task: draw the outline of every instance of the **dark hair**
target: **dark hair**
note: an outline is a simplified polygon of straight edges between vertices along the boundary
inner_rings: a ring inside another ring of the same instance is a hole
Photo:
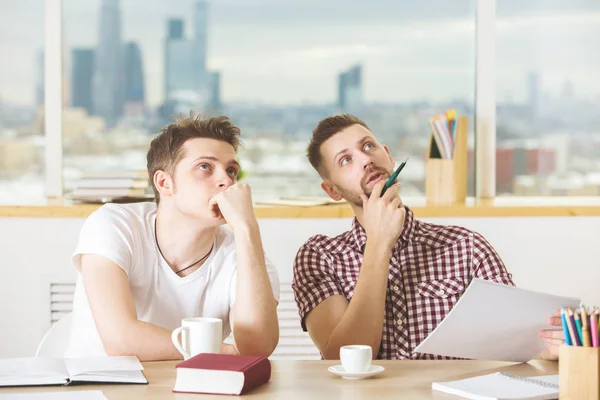
[[[159,203],[160,199],[159,193],[153,182],[153,178],[156,171],[162,170],[172,175],[178,162],[185,156],[183,146],[187,140],[195,138],[209,138],[219,140],[230,144],[237,153],[240,143],[239,139],[240,129],[230,121],[229,117],[225,116],[215,117],[203,120],[200,114],[196,115],[190,111],[190,117],[184,117],[181,115],[175,119],[175,122],[163,128],[158,136],[152,140],[147,156],[147,168],[150,181],[151,181],[157,204]]]
[[[337,115],[331,116],[319,122],[317,126],[313,131],[311,139],[307,148],[307,156],[312,166],[321,174],[322,155],[320,151],[321,146],[323,143],[334,135],[351,126],[357,124],[369,129],[366,123],[354,116],[349,114],[341,114]]]

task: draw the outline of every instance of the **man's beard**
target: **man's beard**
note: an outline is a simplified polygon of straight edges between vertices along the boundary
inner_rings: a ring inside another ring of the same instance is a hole
[[[380,173],[384,175],[384,179],[390,179],[391,173],[383,168],[370,168],[364,175],[361,179],[360,184],[361,188],[361,192],[370,198],[372,194],[372,188],[367,187],[367,183],[366,181],[367,177],[373,173]],[[359,207],[363,207],[363,202],[360,196],[360,193],[356,193],[355,191],[342,189],[338,187],[338,191],[342,193],[343,198],[345,198],[348,202],[353,204]],[[396,180],[394,183],[398,181]]]
[[[370,197],[372,193],[372,189],[374,185],[369,188],[367,186],[367,178],[374,173],[378,173],[383,175],[383,179],[384,179],[388,180],[391,175],[390,171],[385,170],[387,169],[381,168],[376,167],[374,168],[370,168],[364,175],[360,183],[362,191],[367,197]]]

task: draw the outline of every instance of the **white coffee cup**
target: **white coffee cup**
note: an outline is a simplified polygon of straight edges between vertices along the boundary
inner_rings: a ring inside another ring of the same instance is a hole
[[[371,346],[361,345],[348,345],[340,347],[340,359],[343,367],[346,372],[355,373],[360,373],[368,371],[369,367],[371,366],[372,354],[372,350]]]
[[[218,318],[213,318],[198,317],[194,318],[188,318],[182,319],[182,326],[175,329],[172,333],[172,341],[177,350],[183,355],[186,360],[200,353],[220,353],[221,345],[223,341],[222,324],[222,320]],[[181,342],[178,340],[181,332]]]

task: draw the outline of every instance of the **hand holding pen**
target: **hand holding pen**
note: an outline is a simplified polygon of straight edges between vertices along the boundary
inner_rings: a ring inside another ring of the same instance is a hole
[[[383,196],[387,190],[391,187],[406,164],[408,160],[408,156],[407,159],[399,165],[399,166],[386,182],[381,193],[380,197],[384,197]]]

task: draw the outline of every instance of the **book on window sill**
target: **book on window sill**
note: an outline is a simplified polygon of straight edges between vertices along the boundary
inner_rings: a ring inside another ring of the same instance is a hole
[[[0,359],[0,387],[15,386],[27,386],[66,385],[88,383],[112,383],[147,384],[148,382],[143,373],[143,367],[136,356],[121,356],[119,357],[98,357],[66,359],[37,357],[5,359]]]
[[[173,392],[190,393],[241,395],[269,381],[271,373],[271,365],[267,358],[260,356],[246,356],[219,354],[202,353],[176,365],[176,379]]]
[[[113,178],[124,178],[137,179],[148,180],[149,176],[147,170],[101,170],[99,171],[86,171],[81,174],[82,179],[91,178],[106,178],[104,179]]]
[[[92,178],[82,178],[76,182],[76,189],[94,189],[96,190],[101,189],[145,189],[149,187],[149,181],[146,179],[124,178],[105,178],[96,177]]]
[[[126,196],[124,197],[107,197],[103,196],[99,197],[81,198],[66,197],[69,199],[75,204],[95,204],[118,203],[124,204],[126,203],[149,202],[154,202],[155,198],[153,194],[146,194],[148,195],[133,197]]]
[[[142,197],[150,193],[144,188],[133,189],[129,188],[76,188],[71,192],[71,197],[75,200],[97,199],[102,198],[132,197]]]
[[[306,197],[281,198],[274,200],[261,201],[256,203],[258,205],[285,206],[307,207],[312,206],[334,205],[341,204],[348,204],[345,200],[336,201],[329,198],[321,197],[310,197],[308,196]]]

